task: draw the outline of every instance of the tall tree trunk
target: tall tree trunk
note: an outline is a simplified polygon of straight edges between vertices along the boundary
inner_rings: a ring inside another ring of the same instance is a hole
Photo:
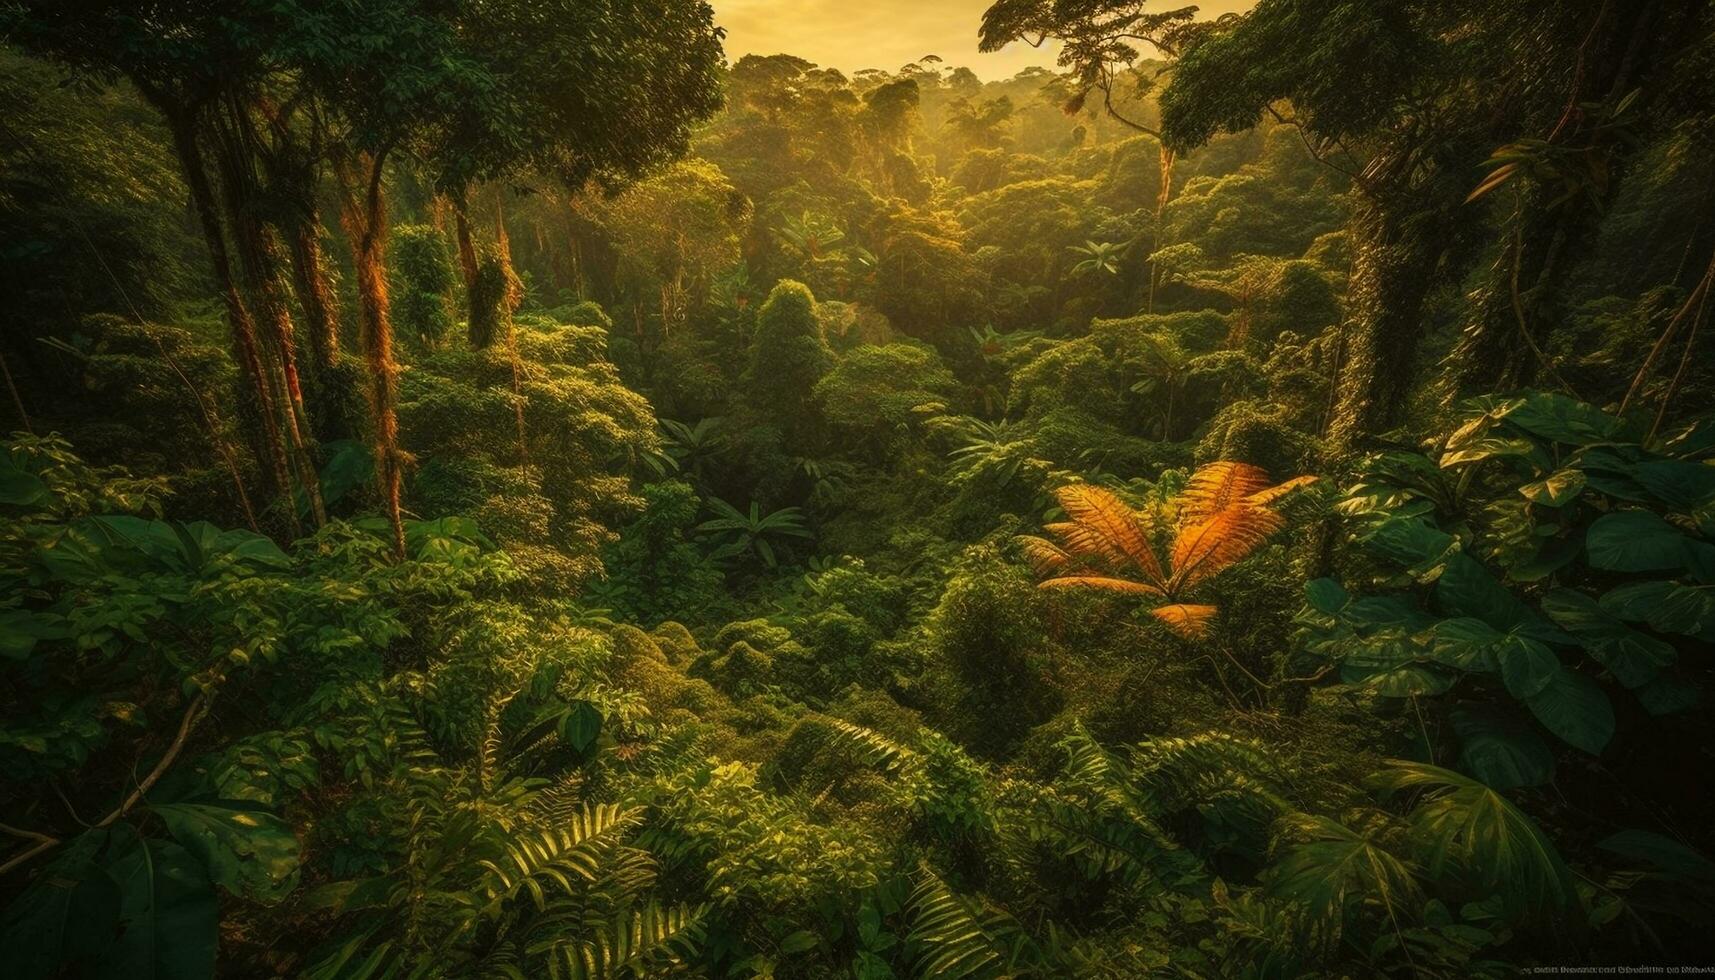
[[[1162,231],[1165,209],[1171,198],[1172,181],[1175,153],[1167,147],[1165,143],[1161,143],[1159,149],[1159,186],[1152,233],[1152,256],[1163,248]],[[1149,279],[1146,306],[1146,313],[1153,314],[1156,292],[1161,277],[1157,262],[1151,258],[1149,262]]]
[[[478,261],[468,216],[468,191],[461,189],[453,202],[454,208],[457,247],[461,273],[467,293],[474,283],[478,269]]]
[[[285,284],[285,258],[276,238],[259,213],[259,186],[252,163],[252,140],[243,105],[229,104],[230,117],[218,129],[222,138],[218,157],[224,199],[247,291],[260,310],[266,354],[263,365],[278,394],[278,423],[286,441],[290,468],[317,528],[327,524],[312,447],[306,433],[313,431],[304,398],[297,361],[295,331]]]
[[[3,380],[23,430],[34,436],[34,429],[22,398],[10,371],[2,350],[0,350],[0,376]]]
[[[337,361],[340,349],[338,305],[327,280],[321,243],[322,226],[313,211],[307,216],[299,216],[289,233],[295,284],[299,301],[308,320],[308,333],[312,362],[316,371],[325,376],[332,371]]]
[[[221,294],[232,338],[234,356],[253,394],[258,422],[252,448],[264,471],[271,474],[274,492],[288,497],[292,484],[286,450],[274,422],[278,409],[262,361],[255,326],[234,277],[215,198],[195,130],[194,112],[154,93],[148,94],[166,118],[209,255],[214,277]],[[298,533],[295,511],[289,506],[284,508],[292,534]]]
[[[1351,450],[1360,438],[1398,425],[1409,390],[1417,349],[1423,334],[1422,308],[1445,246],[1446,224],[1432,211],[1417,210],[1402,216],[1397,206],[1367,198],[1352,222],[1354,265],[1349,295],[1346,352],[1340,373],[1336,407],[1329,427],[1330,448],[1336,455]]]
[[[1561,304],[1564,281],[1570,265],[1564,258],[1593,236],[1596,224],[1582,209],[1567,207],[1546,211],[1539,202],[1521,202],[1514,235],[1498,254],[1476,295],[1472,317],[1449,358],[1453,395],[1464,396],[1532,384],[1543,373],[1564,385],[1542,346],[1564,313]]]
[[[403,455],[399,447],[396,411],[397,367],[392,355],[392,339],[385,265],[386,212],[382,182],[384,157],[378,154],[362,154],[355,166],[347,160],[342,178],[342,220],[352,244],[360,311],[359,333],[369,379],[368,394],[373,416],[376,464],[384,504],[392,530],[395,555],[402,560],[406,554],[401,505]]]

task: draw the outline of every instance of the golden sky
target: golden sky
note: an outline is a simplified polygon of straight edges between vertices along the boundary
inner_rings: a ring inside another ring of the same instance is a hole
[[[726,53],[735,63],[742,55],[788,53],[847,72],[870,67],[892,70],[934,53],[951,65],[966,65],[984,79],[1004,78],[1029,65],[1053,66],[1054,51],[1016,43],[995,54],[977,53],[977,30],[990,0],[712,0],[718,23],[727,29]],[[1199,5],[1204,17],[1251,7],[1255,0],[1207,0]],[[1167,10],[1183,4],[1179,0],[1149,5]]]

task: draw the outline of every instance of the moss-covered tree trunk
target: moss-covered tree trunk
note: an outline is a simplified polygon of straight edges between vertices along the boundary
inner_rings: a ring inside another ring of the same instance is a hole
[[[307,320],[311,359],[317,373],[325,376],[331,373],[338,359],[340,348],[338,302],[328,281],[321,242],[322,226],[311,205],[309,213],[297,215],[289,231],[295,289]]]
[[[1401,424],[1417,367],[1418,345],[1424,341],[1423,304],[1437,281],[1454,280],[1469,266],[1471,211],[1460,206],[1465,196],[1465,167],[1472,156],[1468,146],[1448,144],[1424,169],[1430,171],[1414,185],[1382,185],[1359,193],[1357,211],[1351,218],[1351,276],[1346,299],[1346,319],[1339,345],[1333,412],[1326,427],[1330,450],[1338,456],[1362,441]]]
[[[219,289],[232,338],[233,354],[253,399],[252,450],[262,470],[270,475],[274,492],[288,496],[292,483],[287,453],[278,429],[273,423],[279,409],[263,361],[255,324],[235,279],[216,200],[196,132],[195,111],[158,93],[144,90],[166,119],[209,256],[214,279]],[[295,511],[286,507],[287,520],[296,533]]]
[[[1548,359],[1546,343],[1564,317],[1563,290],[1569,268],[1579,249],[1593,238],[1596,226],[1589,213],[1577,208],[1546,209],[1539,199],[1521,203],[1514,232],[1501,245],[1473,298],[1470,315],[1462,336],[1449,359],[1453,394],[1461,396],[1514,388],[1550,377],[1559,385],[1558,374]],[[1525,196],[1540,199],[1539,190]]]
[[[1363,436],[1382,432],[1399,423],[1411,384],[1417,349],[1423,333],[1422,310],[1445,247],[1446,222],[1437,218],[1434,212],[1420,210],[1404,214],[1382,202],[1367,199],[1351,224],[1354,258],[1335,406],[1329,427],[1330,448],[1337,454],[1351,449]]]
[[[472,289],[479,272],[479,262],[468,217],[468,193],[462,190],[454,201],[455,227],[460,270],[467,292]]]
[[[287,259],[272,229],[264,222],[263,195],[255,164],[257,142],[250,130],[246,107],[232,101],[216,128],[219,135],[217,156],[225,207],[246,290],[260,315],[263,357],[262,368],[274,392],[278,426],[286,448],[289,469],[317,528],[327,521],[310,435],[313,428],[303,394],[294,325],[286,280]]]
[[[1566,321],[1563,299],[1572,267],[1593,243],[1640,143],[1588,125],[1603,122],[1602,109],[1615,107],[1629,92],[1639,96],[1660,65],[1672,63],[1665,51],[1681,43],[1699,17],[1690,3],[1671,11],[1655,1],[1605,7],[1581,45],[1573,90],[1546,140],[1549,145],[1579,147],[1591,162],[1592,176],[1572,195],[1557,183],[1520,187],[1524,180],[1513,181],[1514,207],[1507,237],[1476,296],[1465,332],[1451,359],[1454,392],[1462,395],[1542,383],[1545,377],[1558,386],[1567,386],[1548,357],[1549,338]],[[1601,110],[1585,103],[1591,97],[1602,97]]]
[[[385,261],[386,209],[382,182],[384,161],[383,155],[364,153],[356,161],[346,160],[341,174],[342,192],[341,220],[351,241],[360,309],[359,336],[368,376],[367,393],[371,409],[377,474],[383,503],[391,526],[395,556],[403,560],[405,552],[401,497],[403,454],[398,444],[397,399],[397,365],[393,358]]]

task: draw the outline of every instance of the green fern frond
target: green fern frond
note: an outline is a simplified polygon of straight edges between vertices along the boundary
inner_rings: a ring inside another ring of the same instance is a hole
[[[918,752],[870,729],[835,718],[825,718],[824,722],[829,730],[830,740],[838,742],[854,749],[861,762],[889,773],[895,773],[918,760]]]
[[[1067,761],[1061,775],[1066,780],[1085,787],[1110,789],[1119,785],[1124,780],[1118,775],[1124,771],[1124,765],[1105,748],[1080,723],[1075,725],[1073,731],[1061,740],[1058,747],[1067,753]]]
[[[953,979],[971,977],[1017,976],[1030,971],[1021,968],[1039,958],[1033,941],[1004,913],[986,913],[972,900],[957,895],[926,866],[920,870],[919,882],[905,904],[913,927],[906,937],[909,946],[916,950],[914,966],[918,976]]]
[[[604,856],[640,821],[640,814],[614,805],[596,805],[585,809],[561,828],[518,836],[506,846],[504,860],[479,862],[489,872],[484,885],[491,913],[520,892],[528,892],[538,908],[544,907],[547,897],[542,881],[558,885],[565,893],[574,891],[573,877],[589,884],[597,880]]]
[[[1255,804],[1271,812],[1270,818],[1295,811],[1287,799],[1291,779],[1289,771],[1276,754],[1261,742],[1218,732],[1208,732],[1186,738],[1155,739],[1135,745],[1130,756],[1138,778],[1159,806],[1168,811],[1202,804],[1218,794],[1242,791]]]
[[[586,777],[579,771],[572,771],[561,775],[556,781],[536,792],[526,806],[526,811],[532,822],[552,826],[566,823],[574,819],[580,807]]]
[[[1066,799],[1050,792],[1040,797],[1034,810],[1012,825],[1015,841],[1021,831],[1028,841],[1046,848],[1049,852],[1073,865],[1086,879],[1097,880],[1116,875],[1129,882],[1154,879],[1162,872],[1181,874],[1197,870],[1196,862],[1154,820],[1140,813],[1091,806],[1088,800]]]
[[[401,698],[387,695],[381,705],[394,760],[400,765],[408,769],[430,769],[439,763],[440,757],[432,746],[432,740],[417,716]]]
[[[557,980],[602,980],[630,976],[660,976],[664,965],[683,961],[691,956],[702,935],[707,906],[663,908],[652,903],[640,910],[620,917],[607,928],[579,943],[560,945],[549,959],[549,974]]]

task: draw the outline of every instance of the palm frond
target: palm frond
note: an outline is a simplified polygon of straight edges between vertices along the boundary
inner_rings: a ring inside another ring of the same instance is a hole
[[[1022,832],[1027,840],[1070,862],[1092,881],[1116,874],[1131,882],[1169,874],[1179,878],[1195,872],[1197,863],[1159,824],[1157,803],[1125,763],[1104,747],[1080,723],[1058,745],[1068,755],[1060,779],[1036,798],[1033,809],[1021,819],[1012,822],[1014,834]]]
[[[1151,739],[1133,746],[1131,757],[1133,767],[1157,808],[1174,809],[1196,805],[1238,787],[1257,799],[1270,821],[1295,809],[1286,799],[1290,782],[1289,770],[1277,754],[1264,743],[1212,730],[1188,737]]]
[[[1428,848],[1425,864],[1431,877],[1453,876],[1478,889],[1500,894],[1512,909],[1541,914],[1579,904],[1581,900],[1569,870],[1554,845],[1534,821],[1493,788],[1461,774],[1424,763],[1394,760],[1371,781],[1385,793],[1419,791],[1425,795],[1411,815],[1412,823]]]
[[[1248,556],[1284,525],[1284,519],[1273,511],[1239,505],[1224,509],[1193,525],[1183,528],[1176,537],[1172,549],[1173,576],[1170,582],[1170,591],[1181,589],[1205,580]]]
[[[1215,605],[1171,604],[1150,609],[1151,615],[1162,622],[1175,632],[1188,639],[1201,639],[1207,636],[1210,622],[1218,611]]]
[[[1315,483],[1319,477],[1312,475],[1302,475],[1288,480],[1282,483],[1248,495],[1241,501],[1246,505],[1252,507],[1266,506],[1300,488]]]
[[[1044,538],[1033,536],[1017,536],[1016,540],[1036,575],[1045,576],[1065,568],[1073,561],[1073,556],[1057,544]]]
[[[1287,834],[1298,839],[1266,873],[1267,891],[1273,897],[1303,906],[1307,913],[1304,925],[1311,938],[1331,945],[1339,940],[1349,910],[1354,904],[1374,902],[1395,922],[1421,905],[1424,897],[1413,865],[1382,848],[1372,833],[1356,831],[1330,818],[1299,813],[1283,820]]]
[[[850,723],[838,718],[824,718],[831,739],[853,748],[862,762],[886,772],[895,772],[917,759],[917,752],[871,729]]]
[[[1107,540],[1113,549],[1135,564],[1147,580],[1157,584],[1165,582],[1161,567],[1150,540],[1148,531],[1131,508],[1109,491],[1089,484],[1075,484],[1058,489],[1056,498],[1069,517]]]
[[[581,771],[573,770],[562,775],[555,781],[537,792],[527,806],[527,811],[536,822],[552,825],[565,823],[575,819],[580,806],[579,802],[584,788],[585,778]]]
[[[1270,488],[1270,479],[1265,470],[1251,464],[1229,461],[1220,461],[1205,465],[1195,472],[1180,495],[1181,522],[1186,524],[1199,522],[1221,511],[1239,504],[1247,497]]]
[[[1092,561],[1103,563],[1111,568],[1122,566],[1126,560],[1124,553],[1107,537],[1089,526],[1078,522],[1069,521],[1046,524],[1043,528],[1058,539],[1065,550],[1072,555]]]
[[[1120,593],[1159,596],[1164,594],[1158,587],[1146,583],[1106,576],[1080,575],[1053,578],[1040,582],[1038,587],[1043,589],[1058,588],[1093,588]]]
[[[1019,958],[1022,945],[1028,941],[1003,915],[984,913],[973,901],[957,895],[933,872],[924,867],[920,874],[920,880],[906,904],[913,926],[906,940],[921,951],[914,965],[918,976],[953,979],[977,976],[994,976]]]

